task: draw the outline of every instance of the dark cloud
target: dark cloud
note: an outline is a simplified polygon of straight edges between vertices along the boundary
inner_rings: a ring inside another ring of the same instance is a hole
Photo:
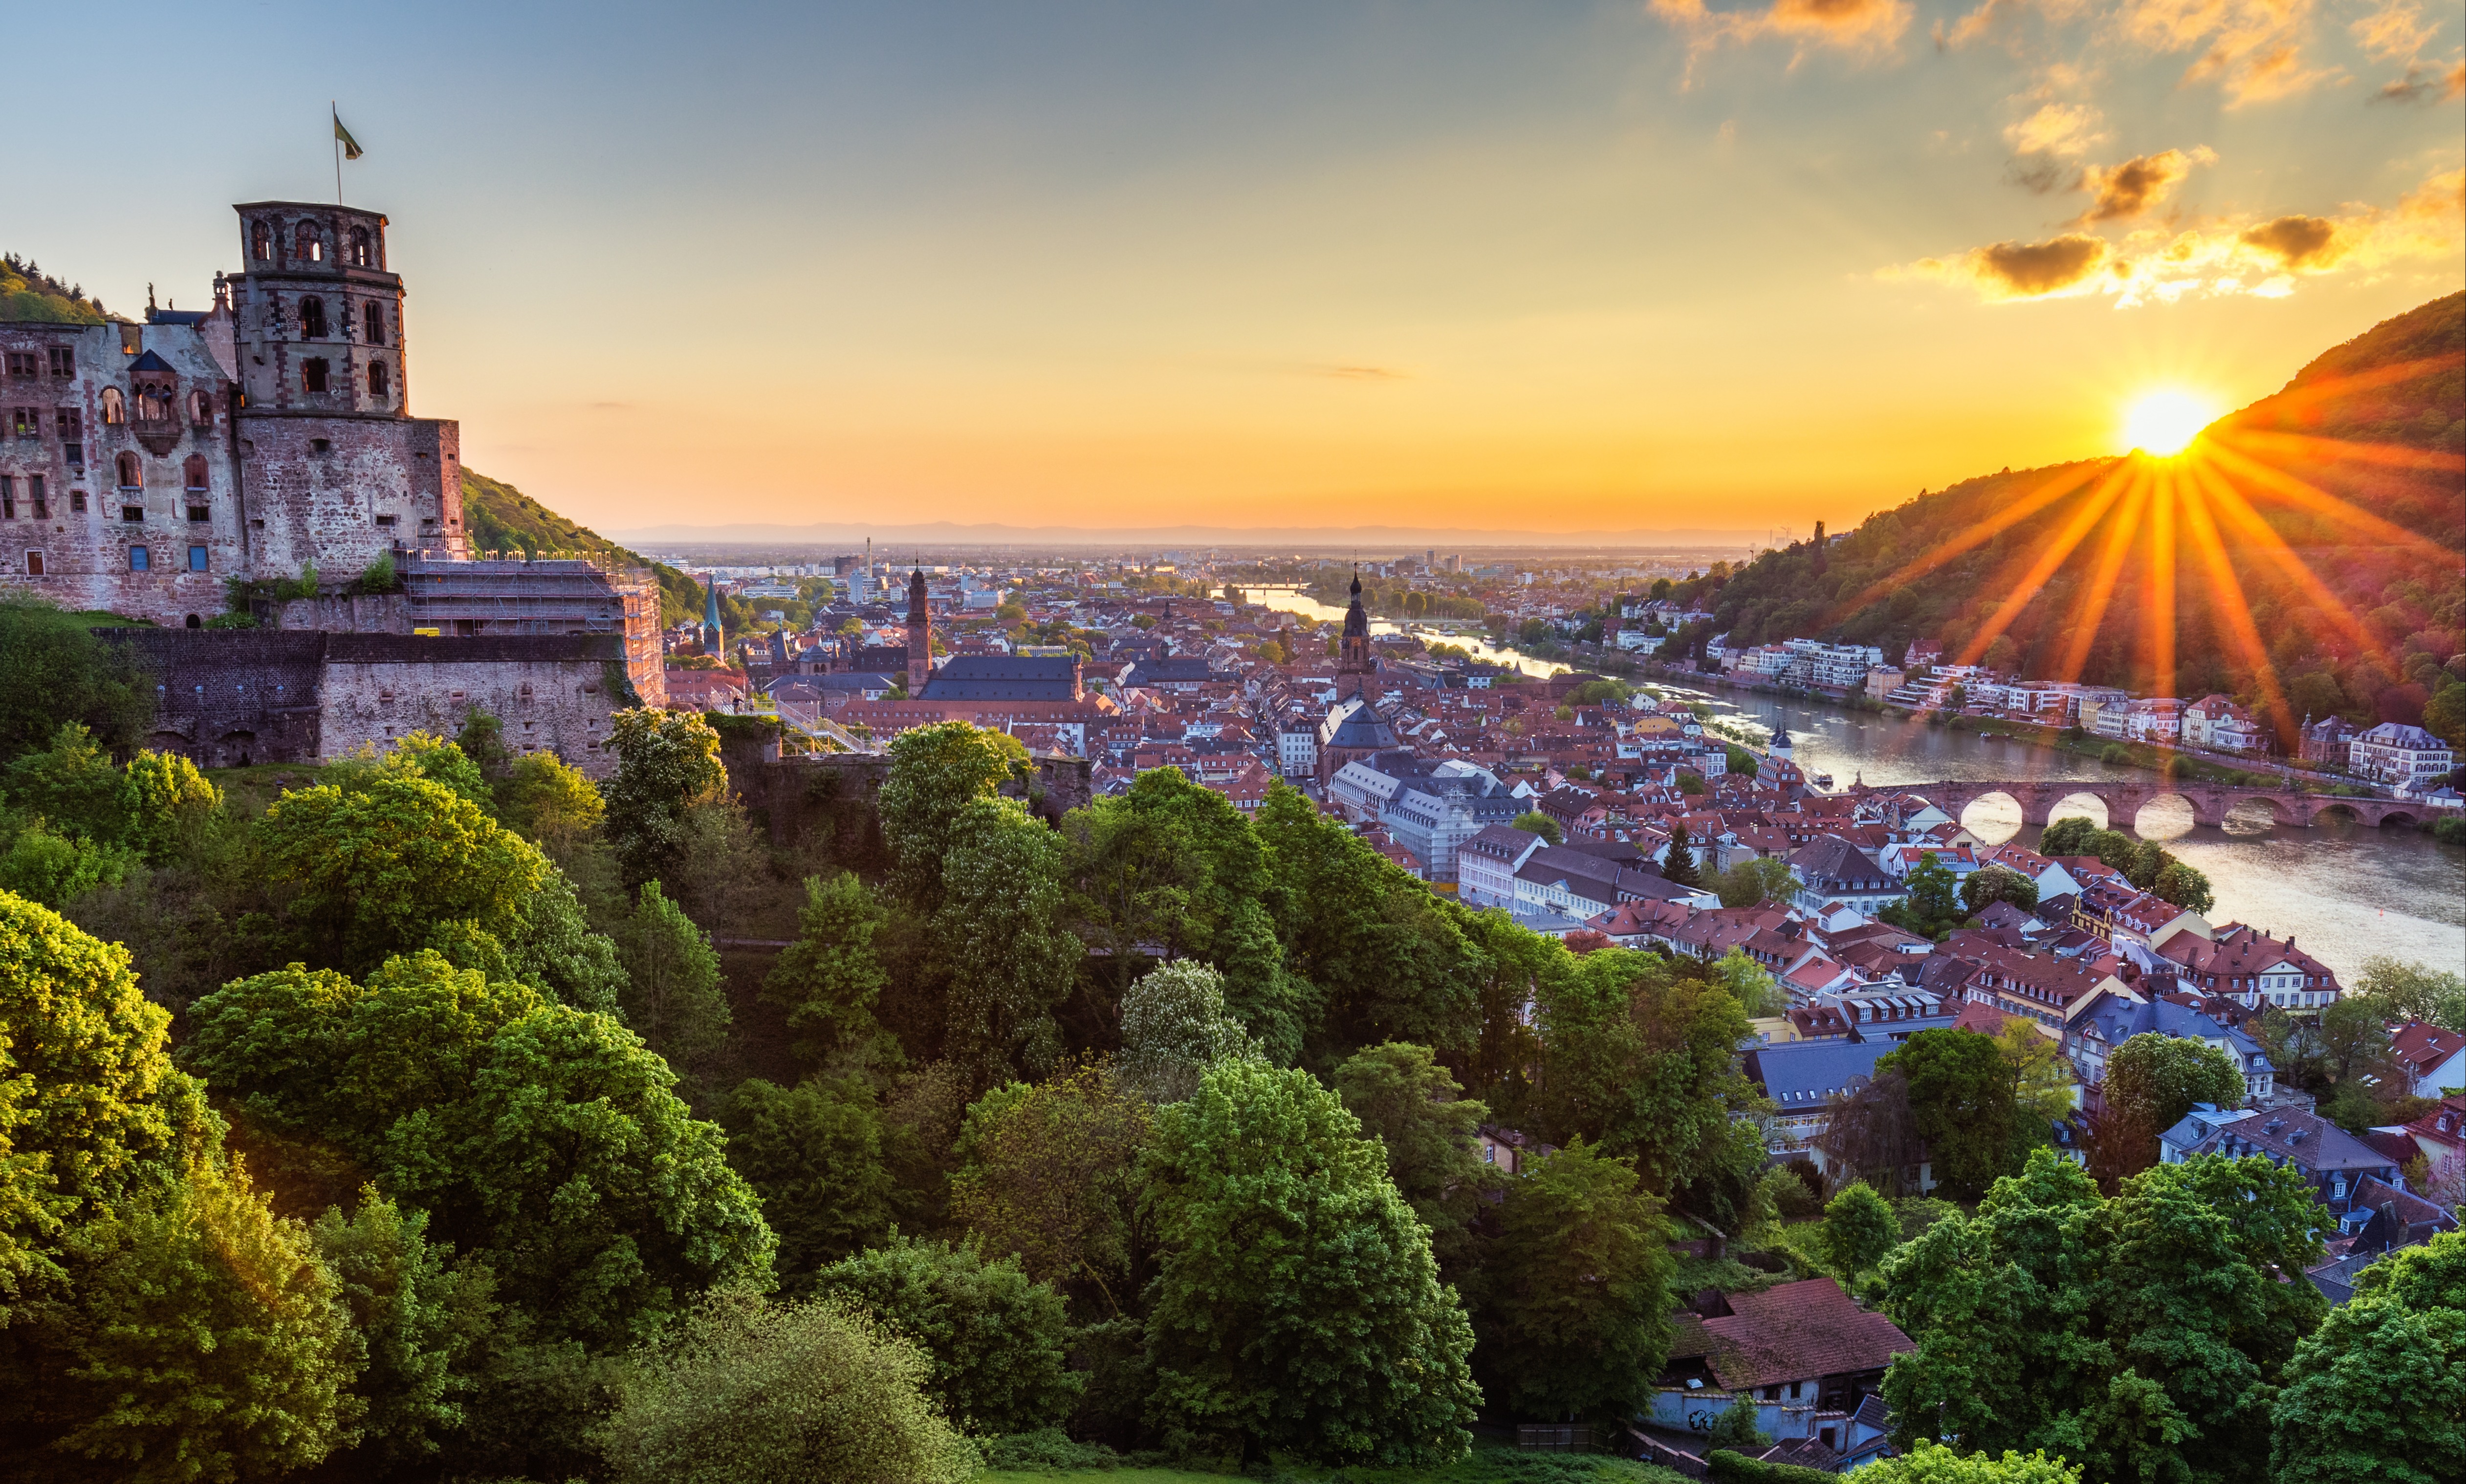
[[[2320,217],[2296,214],[2283,216],[2244,231],[2238,238],[2243,244],[2275,256],[2287,269],[2325,266],[2336,257],[2337,224]]]
[[[2092,192],[2096,200],[2077,221],[2083,224],[2127,219],[2139,215],[2161,203],[2195,166],[2214,162],[2214,153],[2203,145],[2187,152],[2174,148],[2131,159],[2111,167],[2087,166],[2077,188]]]
[[[2366,101],[2375,102],[2410,103],[2437,97],[2444,101],[2466,90],[2466,63],[2452,66],[2446,73],[2436,75],[2419,64],[2409,62],[2404,78],[2383,84]]]
[[[2042,156],[2025,156],[2006,162],[2006,180],[2037,194],[2046,194],[2060,188],[2076,188],[2079,176],[2072,167]]]
[[[2003,242],[1973,251],[1968,263],[1983,284],[2007,299],[2040,297],[2078,285],[2095,275],[2106,261],[2110,249],[2105,241],[2093,235],[2070,233],[2038,243]]]

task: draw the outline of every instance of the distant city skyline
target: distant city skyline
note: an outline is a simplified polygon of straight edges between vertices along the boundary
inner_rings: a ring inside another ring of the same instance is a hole
[[[809,525],[1336,529],[1574,534],[1832,528],[1966,476],[2121,452],[2128,403],[2175,387],[2226,410],[2271,391],[2327,346],[2461,284],[2460,18],[2453,5],[2147,1],[2097,9],[1794,0],[1716,11],[1696,0],[1560,7],[721,7],[434,6],[410,13],[147,6],[31,12],[11,24],[25,54],[111,65],[112,104],[97,107],[96,67],[27,68],[13,96],[52,144],[22,153],[0,244],[132,315],[146,299],[204,308],[214,270],[239,268],[234,202],[332,194],[331,100],[367,154],[342,167],[345,197],[391,215],[414,411],[461,421],[465,462],[602,531]]]

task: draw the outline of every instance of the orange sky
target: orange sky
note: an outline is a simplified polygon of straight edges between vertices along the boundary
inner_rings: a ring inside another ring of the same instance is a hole
[[[163,150],[134,117],[98,123],[123,178],[98,210],[6,224],[10,247],[132,309],[149,280],[191,304],[236,254],[228,202],[331,191],[323,119],[331,94],[367,149],[345,188],[392,215],[392,263],[406,276],[414,410],[460,419],[467,462],[602,530],[758,521],[1450,526],[1518,529],[1835,526],[1967,475],[2121,450],[2121,406],[2150,385],[2184,384],[2231,407],[2275,388],[2319,350],[2460,283],[2455,8],[2151,1],[2098,11],[1920,7],[1899,0],[1719,11],[1662,0],[1652,6],[1354,8],[716,8],[679,29],[671,10],[437,7],[414,17],[327,17],[335,55],[380,47],[389,67],[275,78],[231,102],[229,154]],[[257,68],[249,27],[172,8],[123,23],[205,68]],[[87,199],[81,166],[35,150],[18,199]],[[84,106],[65,78],[30,80],[29,118]]]

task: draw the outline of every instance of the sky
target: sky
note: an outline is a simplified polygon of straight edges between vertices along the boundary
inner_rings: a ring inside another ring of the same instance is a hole
[[[2460,9],[2445,0],[1798,0],[1471,3],[534,4],[338,8],[243,4],[28,8],[10,22],[22,53],[63,64],[12,69],[11,187],[0,194],[0,245],[132,313],[146,294],[203,308],[213,273],[241,267],[233,202],[333,197],[329,100],[367,152],[342,167],[344,199],[388,212],[391,262],[406,280],[407,386],[415,414],[460,420],[465,462],[596,528],[944,520],[1033,525],[1428,526],[1523,531],[1835,528],[1964,476],[2122,451],[2132,400],[2172,387],[2229,409],[2275,389],[2319,351],[2465,282]]]

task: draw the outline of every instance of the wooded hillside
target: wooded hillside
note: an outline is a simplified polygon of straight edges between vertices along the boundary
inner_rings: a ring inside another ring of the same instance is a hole
[[[518,551],[534,556],[544,552],[571,551],[650,567],[657,574],[661,589],[661,621],[664,627],[700,615],[704,597],[698,585],[678,569],[646,559],[553,512],[510,485],[463,468],[462,492],[465,530],[474,551]]]
[[[1872,517],[1850,534],[1769,553],[1737,572],[1682,585],[1677,595],[1708,598],[1735,644],[1810,636],[1882,645],[1895,660],[1912,639],[1937,639],[1952,661],[1968,658],[2035,678],[2073,679],[2192,698],[2222,691],[2266,711],[2273,690],[2293,719],[2336,712],[2414,721],[2444,663],[2466,648],[2460,555],[2466,540],[2466,295],[2455,294],[2391,320],[2315,359],[2280,391],[2217,422],[2179,459],[2102,458],[1977,477]]]

